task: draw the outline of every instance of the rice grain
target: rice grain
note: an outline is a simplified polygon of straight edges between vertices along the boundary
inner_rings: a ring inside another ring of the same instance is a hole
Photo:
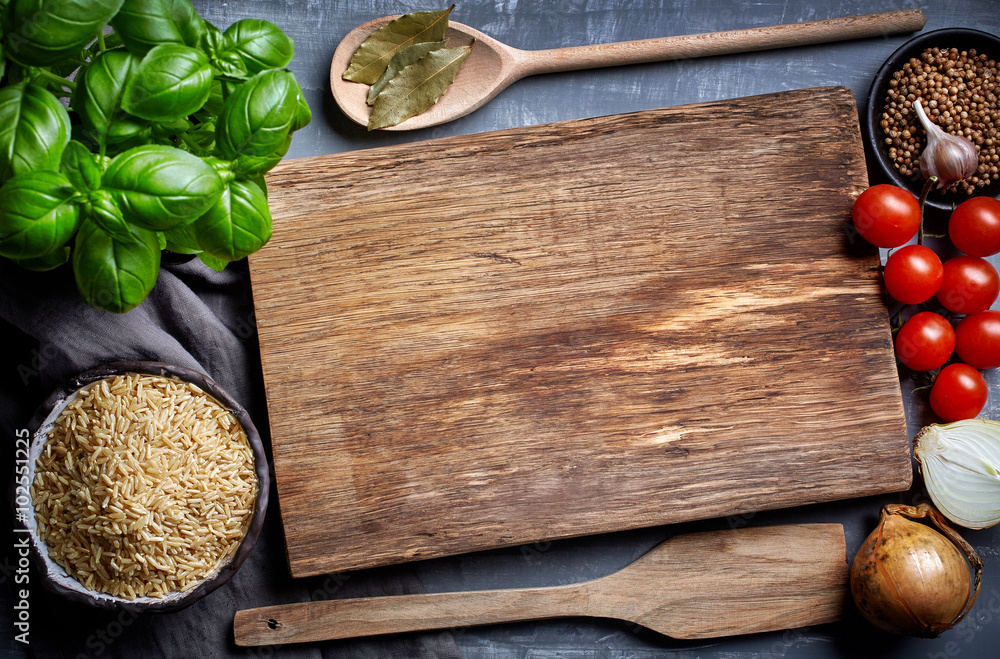
[[[162,596],[175,591],[184,592],[211,575],[234,554],[248,528],[257,496],[254,457],[245,432],[229,411],[196,385],[165,377],[131,373],[91,383],[58,416],[37,463],[32,493],[39,536],[46,543],[50,557],[87,588],[127,599]]]

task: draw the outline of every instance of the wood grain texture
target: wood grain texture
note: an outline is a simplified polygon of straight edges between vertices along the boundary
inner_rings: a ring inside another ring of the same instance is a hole
[[[303,576],[541,540],[783,507],[906,489],[911,479],[909,445],[875,254],[850,256],[844,230],[853,199],[867,183],[853,95],[844,88],[821,88],[481,134],[284,162],[268,176],[275,235],[250,261],[279,499],[291,572]]]
[[[481,107],[509,85],[524,77],[537,74],[712,56],[845,40],[878,37],[921,29],[927,21],[921,9],[896,11],[746,29],[542,50],[524,50],[511,47],[471,27],[451,21],[447,36],[449,47],[473,46],[448,92],[429,109],[387,130],[409,130],[433,126],[459,118]],[[367,126],[372,110],[367,102],[368,86],[344,80],[343,75],[358,47],[373,32],[398,16],[388,16],[373,20],[351,31],[339,44],[331,61],[330,80],[332,94],[345,114],[357,123]]]
[[[838,524],[803,524],[698,533],[671,538],[617,573],[590,581],[560,586],[327,600],[271,606],[237,612],[234,618],[234,639],[239,646],[272,645],[570,616],[605,617],[632,622],[676,638],[706,638],[787,629],[831,622],[840,618],[849,599],[846,545],[843,527]]]

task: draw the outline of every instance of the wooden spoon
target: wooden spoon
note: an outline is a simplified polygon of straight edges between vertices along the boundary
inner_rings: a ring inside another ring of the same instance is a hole
[[[528,51],[510,47],[470,27],[451,21],[447,39],[450,47],[475,43],[468,58],[447,93],[429,110],[385,130],[410,130],[437,125],[463,116],[481,107],[509,85],[524,77],[537,74],[745,52],[870,37],[877,37],[920,30],[927,20],[921,10],[904,10],[767,27],[557,49]],[[346,115],[358,124],[367,125],[372,108],[366,104],[368,85],[346,81],[341,77],[355,51],[369,34],[397,16],[388,16],[371,21],[356,28],[346,35],[336,50],[331,63],[331,85],[333,96]]]
[[[560,586],[317,601],[237,611],[234,620],[235,641],[240,646],[294,643],[567,616],[606,617],[632,622],[676,638],[704,638],[800,627],[838,620],[849,598],[845,535],[840,524],[804,524],[716,531],[677,536],[661,544],[624,569],[596,580]]]

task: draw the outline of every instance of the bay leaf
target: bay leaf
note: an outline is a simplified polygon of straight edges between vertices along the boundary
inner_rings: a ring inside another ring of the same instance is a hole
[[[368,131],[393,126],[430,108],[447,91],[472,48],[472,45],[454,48],[442,48],[429,53],[416,63],[405,68],[392,78],[376,99],[368,125]]]
[[[403,15],[375,31],[359,46],[342,77],[346,80],[368,84],[373,84],[382,76],[393,56],[403,49],[417,43],[439,41],[443,40],[447,31],[449,15],[454,5],[450,9],[430,12],[416,12]]]
[[[367,105],[373,105],[378,95],[389,82],[393,78],[405,67],[417,62],[430,52],[445,47],[446,40],[432,42],[423,42],[409,46],[396,53],[389,62],[385,71],[379,79],[370,87],[367,98]]]

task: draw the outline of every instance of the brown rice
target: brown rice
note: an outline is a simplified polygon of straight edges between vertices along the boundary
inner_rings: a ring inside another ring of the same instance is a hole
[[[91,383],[59,414],[37,463],[32,492],[39,535],[46,544],[50,557],[85,587],[123,598],[160,597],[174,591],[186,591],[218,569],[236,550],[251,521],[257,492],[253,454],[243,428],[227,409],[195,385],[159,376],[131,373]]]

